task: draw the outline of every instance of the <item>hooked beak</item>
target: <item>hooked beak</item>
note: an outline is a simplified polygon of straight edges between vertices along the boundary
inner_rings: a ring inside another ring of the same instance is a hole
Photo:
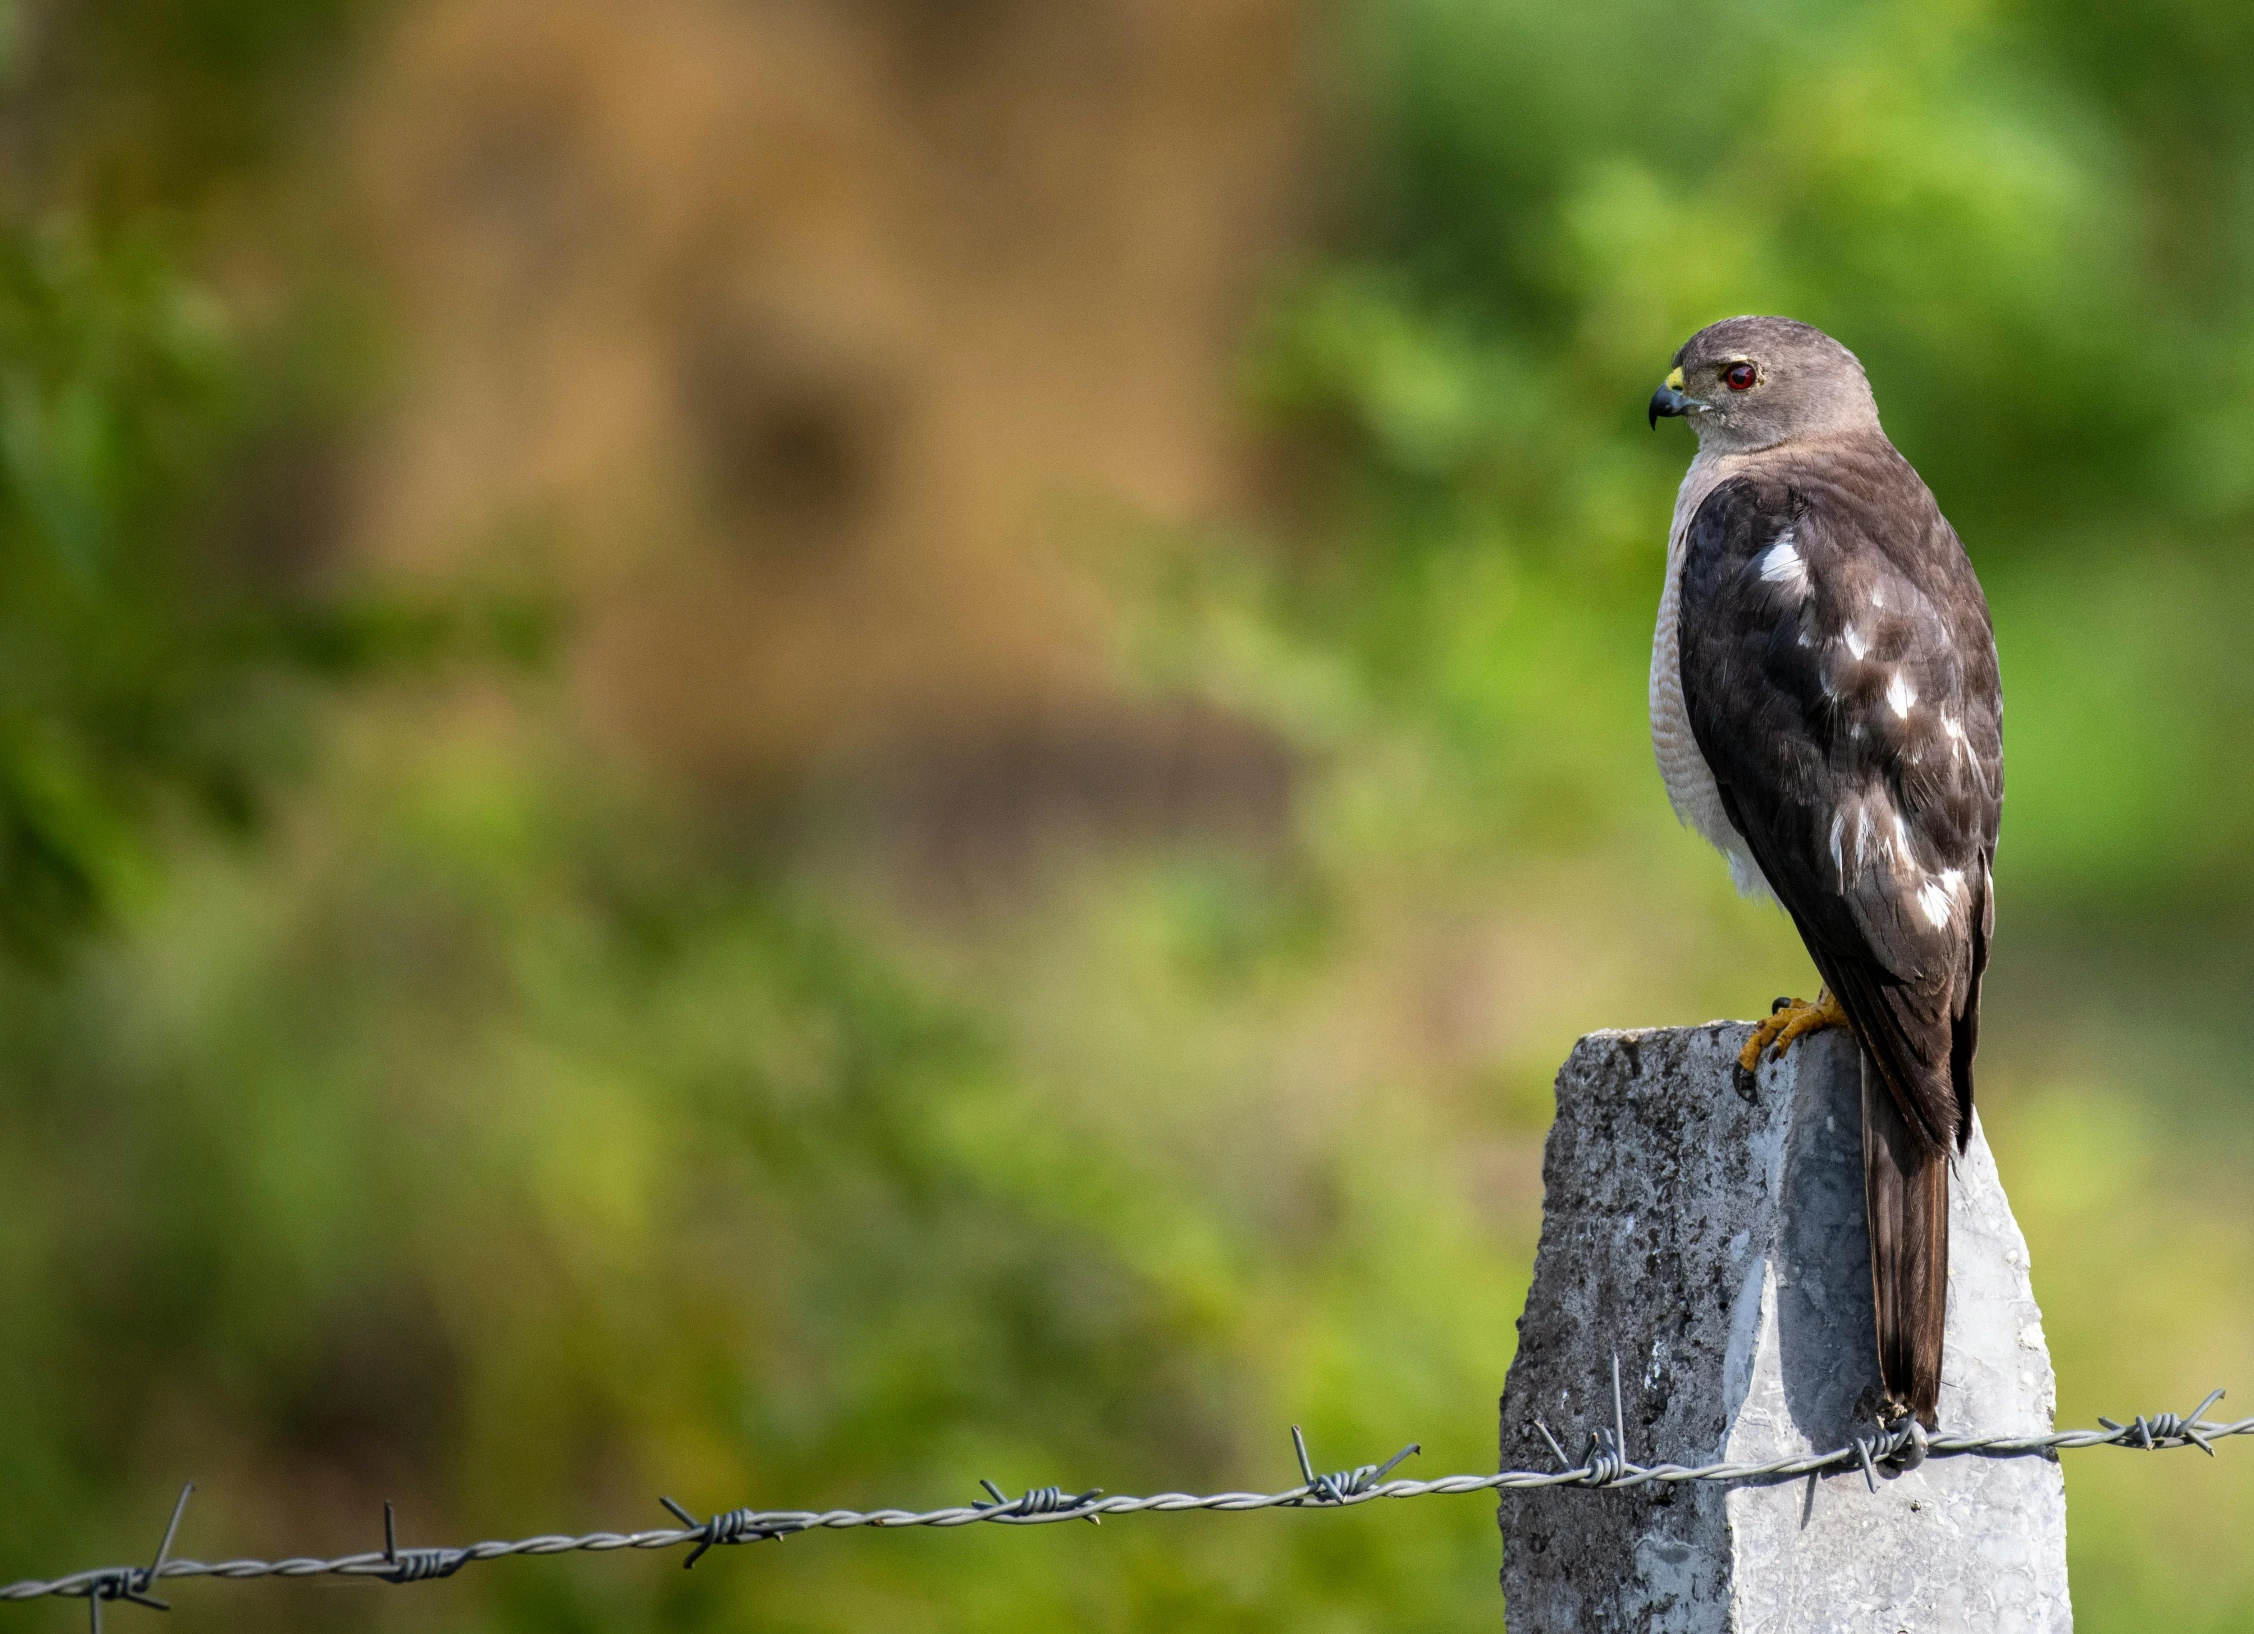
[[[1684,377],[1682,369],[1678,367],[1670,372],[1662,386],[1653,394],[1648,406],[1649,424],[1655,428],[1660,417],[1680,417],[1708,406],[1704,401],[1689,396],[1683,391]]]

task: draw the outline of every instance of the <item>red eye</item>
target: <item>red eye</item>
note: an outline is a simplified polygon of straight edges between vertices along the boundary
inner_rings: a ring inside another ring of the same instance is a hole
[[[1732,390],[1741,391],[1749,389],[1756,383],[1757,371],[1751,363],[1739,362],[1728,367],[1723,373],[1723,380]]]

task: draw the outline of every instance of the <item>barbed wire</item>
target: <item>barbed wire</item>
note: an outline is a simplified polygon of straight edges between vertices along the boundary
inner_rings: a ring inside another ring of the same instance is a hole
[[[1751,1484],[1859,1470],[1874,1493],[1881,1468],[1901,1474],[1931,1459],[1970,1456],[2000,1459],[2055,1456],[2062,1451],[2105,1445],[2152,1451],[2196,1447],[2213,1457],[2215,1441],[2254,1433],[2254,1418],[2212,1424],[2203,1415],[2225,1392],[2215,1389],[2189,1414],[2139,1415],[2125,1424],[2100,1416],[2098,1428],[2025,1435],[1930,1435],[1912,1419],[1863,1435],[1834,1450],[1760,1462],[1638,1464],[1629,1456],[1616,1355],[1612,1367],[1613,1423],[1590,1429],[1586,1451],[1576,1466],[1541,1419],[1532,1422],[1559,1462],[1557,1470],[1450,1475],[1428,1480],[1386,1478],[1421,1446],[1412,1442],[1384,1462],[1318,1475],[1299,1425],[1291,1428],[1302,1484],[1274,1493],[1106,1495],[1100,1487],[1072,1494],[1050,1485],[1009,1497],[991,1481],[980,1481],[990,1501],[925,1510],[726,1510],[701,1520],[669,1496],[658,1500],[683,1525],[642,1531],[540,1536],[446,1547],[399,1548],[393,1506],[384,1505],[384,1549],[337,1557],[205,1562],[170,1557],[194,1484],[183,1486],[151,1565],[101,1567],[47,1580],[23,1580],[0,1587],[0,1603],[58,1597],[87,1599],[94,1634],[101,1634],[103,1603],[123,1601],[163,1611],[170,1607],[151,1592],[160,1581],[202,1577],[238,1580],[334,1576],[407,1584],[448,1578],[467,1564],[511,1557],[693,1547],[683,1567],[692,1567],[710,1549],[827,1530],[1046,1524],[1145,1513],[1339,1509],[1384,1499],[1562,1487],[1614,1490],[1691,1482]]]

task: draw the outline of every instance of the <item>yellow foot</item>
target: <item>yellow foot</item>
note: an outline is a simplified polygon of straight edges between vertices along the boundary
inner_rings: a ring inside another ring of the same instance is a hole
[[[1770,1016],[1756,1025],[1739,1058],[1739,1068],[1749,1073],[1757,1068],[1764,1053],[1780,1058],[1796,1040],[1808,1033],[1825,1028],[1848,1025],[1848,1018],[1836,999],[1827,989],[1820,990],[1819,998],[1813,1005],[1797,999],[1780,1000]]]

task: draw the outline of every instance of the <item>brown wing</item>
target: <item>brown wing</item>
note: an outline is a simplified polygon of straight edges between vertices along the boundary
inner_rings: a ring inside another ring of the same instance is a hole
[[[1681,665],[1687,716],[1730,815],[1919,1138],[1943,1150],[1969,1139],[1980,985],[1993,921],[1991,868],[2001,803],[2000,686],[1985,600],[1961,546],[1916,474],[1884,440],[1719,484],[1691,522],[1681,582]]]

